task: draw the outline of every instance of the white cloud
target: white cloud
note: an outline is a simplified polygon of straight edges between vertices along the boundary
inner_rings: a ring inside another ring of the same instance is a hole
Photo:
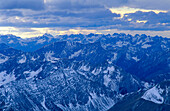
[[[29,9],[36,10],[40,10],[44,9],[44,0],[0,0],[0,9]]]
[[[134,13],[138,11],[147,12],[153,11],[154,12],[158,14],[158,13],[162,12],[166,13],[168,11],[164,10],[152,10],[144,9],[136,8],[132,8],[125,6],[121,7],[113,8],[108,8],[110,9],[112,13],[116,13],[121,15],[120,19],[121,17],[122,19],[125,14]]]
[[[127,5],[127,6],[135,8],[147,9],[152,10],[165,10],[170,11],[170,1],[168,0],[127,0],[129,1]]]
[[[13,2],[10,0],[0,0],[0,9],[1,7],[0,16],[0,28],[1,26],[0,34],[6,34],[11,33],[20,36],[25,37],[29,37],[38,36],[43,34],[47,32],[54,34],[58,34],[85,33],[83,34],[92,33],[112,33],[113,29],[120,29],[116,32],[123,32],[121,30],[130,33],[134,31],[126,31],[129,30],[136,30],[136,34],[138,30],[145,30],[145,32],[140,32],[144,33],[148,30],[158,32],[161,30],[168,30],[163,32],[157,35],[163,35],[168,34],[170,29],[169,26],[169,13],[160,13],[161,12],[166,12],[170,8],[165,8],[170,5],[168,0],[135,0],[37,0],[38,2],[34,0],[13,0]],[[45,7],[41,11],[35,8],[39,6],[37,3],[41,2],[45,3]],[[35,2],[36,4],[34,8],[30,8],[31,6],[30,4]],[[17,4],[17,8],[14,1],[18,1]],[[6,3],[4,7],[1,3],[5,3]],[[153,13],[149,13],[148,11],[153,11]],[[135,11],[143,11],[140,13]],[[148,13],[142,13],[147,11]],[[154,14],[159,12],[160,14]]]

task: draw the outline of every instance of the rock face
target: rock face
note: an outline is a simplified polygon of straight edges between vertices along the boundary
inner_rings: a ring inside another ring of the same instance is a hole
[[[142,89],[149,88],[145,85],[152,81],[153,85],[162,81],[167,81],[170,77],[170,72],[169,68],[170,66],[169,39],[160,37],[149,37],[145,35],[136,35],[135,37],[123,34],[105,35],[97,35],[93,34],[85,35],[66,35],[54,37],[48,34],[46,34],[41,37],[28,39],[23,39],[11,35],[1,36],[0,53],[0,109],[5,110],[32,110],[36,111],[41,110],[51,110],[80,111],[84,110],[95,111],[104,111],[110,109],[115,104],[121,100],[124,96]],[[160,104],[169,103],[169,100],[161,95],[164,94],[164,90],[162,90],[161,85],[158,85],[140,95],[142,101],[148,101],[154,104]],[[15,40],[19,42],[12,42],[10,39]],[[32,47],[36,47],[33,50]]]
[[[99,43],[95,43],[87,45],[83,45],[78,43],[71,44],[66,42],[57,42],[36,51],[32,53],[28,53],[20,51],[10,48],[5,49],[0,53],[5,57],[9,59],[0,64],[0,74],[2,79],[0,79],[1,91],[0,89],[1,103],[1,109],[10,110],[51,110],[55,109],[62,110],[107,110],[117,102],[124,94],[136,91],[141,88],[140,81],[135,79],[133,76],[125,72],[120,68],[111,63],[108,63],[105,58],[108,56],[102,55],[105,50],[101,47]],[[101,56],[102,58],[98,60]]]
[[[14,82],[10,82],[10,84],[2,86],[0,94],[2,99],[1,100],[2,104],[0,108],[8,110],[9,108],[15,110],[46,110],[46,109],[50,110],[58,108],[58,109],[67,110],[107,110],[117,102],[121,97],[124,92],[119,88],[129,89],[131,86],[135,92],[141,86],[137,83],[133,83],[133,80],[129,85],[125,85],[123,80],[130,79],[134,79],[129,75],[123,74],[123,75],[118,73],[119,69],[115,69],[114,73],[105,74],[103,73],[99,74],[98,77],[93,77],[92,73],[79,70],[75,70],[69,67],[65,69],[61,68],[57,70],[50,70],[50,75],[49,75],[43,79],[45,72],[41,72],[32,78],[28,77],[27,80],[18,80]],[[119,76],[122,76],[121,82],[116,78]],[[130,92],[132,91],[128,89],[126,93]],[[106,79],[105,76],[110,76]],[[87,77],[83,75],[86,73]],[[31,73],[30,71],[26,73]],[[47,67],[45,68],[51,68]]]

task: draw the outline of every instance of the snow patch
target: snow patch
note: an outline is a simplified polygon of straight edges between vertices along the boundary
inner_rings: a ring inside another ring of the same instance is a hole
[[[4,63],[4,62],[8,61],[9,58],[6,56],[2,54],[0,54],[0,64]]]
[[[43,96],[43,102],[41,102],[41,104],[45,109],[47,111],[48,109],[45,104],[45,96]]]
[[[57,67],[52,67],[57,70],[59,68]]]
[[[29,74],[29,77],[25,79],[27,79],[28,80],[37,75],[42,71],[42,67],[41,67],[36,71],[24,71],[24,74]]]
[[[15,41],[11,40],[7,43],[11,44],[14,43],[14,42]]]
[[[116,80],[120,82],[122,81],[123,77],[120,73],[120,71],[116,76]]]
[[[115,53],[112,53],[115,55],[110,59],[112,60],[107,60],[109,64],[112,64],[113,61],[117,60],[117,55],[119,54]]]
[[[143,44],[145,45],[141,46],[141,48],[146,48],[144,49],[151,47],[151,45],[147,44]]]
[[[90,66],[84,65],[83,64],[80,68],[80,70],[87,71],[91,70],[90,69]]]
[[[96,93],[90,93],[90,94],[92,98],[93,99],[97,99],[98,97]]]
[[[21,64],[22,64],[26,62],[26,56],[24,55],[22,55],[22,58],[17,62]]]
[[[34,61],[37,59],[33,57],[32,56],[31,60]]]
[[[141,60],[136,57],[132,57],[132,59],[133,59],[137,62]]]
[[[142,98],[149,101],[159,104],[162,104],[164,102],[164,98],[160,95],[161,93],[162,95],[163,91],[161,88],[157,88],[156,86],[152,88],[145,92],[143,96],[140,98]]]
[[[54,54],[53,50],[52,52],[46,52],[45,55],[46,60],[50,62],[55,63],[57,59],[58,60],[60,59],[58,58],[52,57]]]
[[[126,58],[129,60],[131,60],[131,55],[127,53],[126,54]]]
[[[101,72],[102,68],[101,67],[99,68],[95,68],[92,72],[92,74],[97,75]]]
[[[109,71],[109,74],[113,72],[114,70],[115,72],[115,67],[113,66],[109,66],[111,67],[106,67],[108,68],[104,71],[102,72],[104,73],[108,73]]]
[[[69,59],[75,58],[73,57],[78,57],[82,51],[83,50],[78,50],[80,51],[74,52],[75,53],[71,55],[70,54]]]
[[[72,105],[74,104],[70,103],[68,105],[70,109],[71,107],[71,109],[75,107]]]
[[[121,47],[123,46],[122,42],[120,41],[119,40],[116,44],[116,46]]]
[[[85,72],[77,71],[78,73],[86,77],[87,79],[88,77]]]
[[[129,43],[127,42],[118,41],[117,43],[116,41],[116,46],[121,47],[125,46]]]
[[[104,75],[104,85],[107,86],[108,86],[109,82],[111,81],[110,76],[111,75]]]
[[[114,52],[114,57],[112,59],[113,61],[117,59],[117,55],[119,54],[115,53]]]
[[[141,40],[136,43],[137,45],[142,43],[144,41]]]
[[[35,43],[40,44],[42,44],[47,41],[44,39],[40,39]]]
[[[15,80],[16,79],[14,75],[8,74],[7,75],[6,71],[2,71],[4,72],[0,72],[0,86],[8,83]]]
[[[147,82],[141,81],[143,82],[141,82],[145,89],[150,89],[152,86],[152,84],[150,84]]]

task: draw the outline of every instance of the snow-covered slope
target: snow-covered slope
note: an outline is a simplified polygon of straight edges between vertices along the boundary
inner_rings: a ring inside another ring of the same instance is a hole
[[[164,98],[160,95],[163,93],[163,89],[162,89],[158,87],[158,89],[156,86],[150,89],[146,92],[144,94],[141,98],[145,99],[146,100],[151,101],[158,104],[162,104],[164,102]]]
[[[170,109],[170,81],[164,81],[147,90],[148,91],[142,91],[142,90],[137,92],[126,95],[123,99],[114,105],[109,111],[169,111]]]

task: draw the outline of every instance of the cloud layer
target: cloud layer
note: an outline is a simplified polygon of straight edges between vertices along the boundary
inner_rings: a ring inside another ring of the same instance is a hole
[[[44,9],[44,0],[0,0],[0,9],[29,9],[36,10],[40,10]]]
[[[170,31],[170,4],[169,0],[0,0],[0,27],[5,27],[28,28],[60,28],[64,30],[69,29],[81,28],[91,30],[106,30],[111,29],[139,31]],[[129,12],[123,14],[123,16],[119,13],[121,8],[123,13],[127,10],[122,7],[129,7]],[[117,9],[119,11],[112,12],[111,8]],[[164,10],[159,12],[158,14],[159,10]],[[143,10],[150,10],[146,11]]]

